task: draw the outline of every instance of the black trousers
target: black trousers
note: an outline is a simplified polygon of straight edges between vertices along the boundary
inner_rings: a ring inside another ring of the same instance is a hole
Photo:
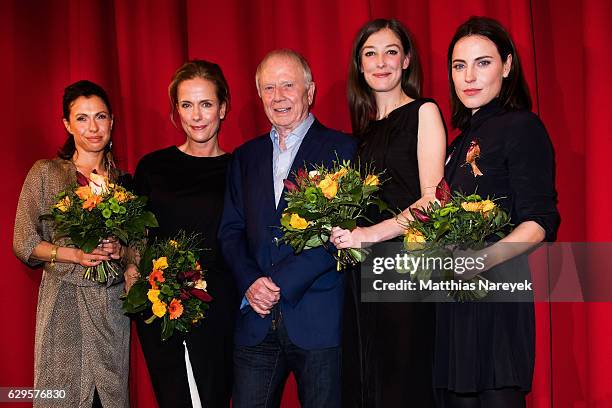
[[[516,388],[501,388],[503,389],[481,391],[483,392],[465,394],[461,393],[457,393],[447,390],[437,390],[437,406],[440,408],[526,408],[526,403],[525,399],[526,393]]]
[[[94,389],[94,393],[92,405],[92,408],[103,408],[97,389]]]
[[[185,349],[183,344],[185,340],[189,352],[189,356],[202,405],[208,408],[229,407],[232,387],[232,357],[233,339],[230,332],[218,329],[215,325],[207,325],[206,318],[200,326],[195,328],[188,334],[177,332],[166,341],[160,341],[161,325],[159,319],[148,325],[138,318],[137,323],[137,330],[151,379],[157,401],[160,408],[188,408],[192,407],[185,361]]]

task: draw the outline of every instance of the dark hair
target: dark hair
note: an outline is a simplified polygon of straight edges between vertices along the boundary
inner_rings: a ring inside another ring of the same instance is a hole
[[[532,103],[528,87],[523,74],[517,51],[509,34],[499,22],[490,18],[473,16],[460,26],[455,33],[449,46],[447,59],[448,65],[448,75],[450,87],[450,96],[452,115],[451,122],[454,128],[464,129],[469,125],[472,114],[471,110],[465,107],[457,96],[452,78],[452,53],[457,42],[464,37],[475,35],[486,37],[494,43],[503,63],[511,54],[512,60],[508,77],[503,79],[499,98],[500,104],[504,109],[512,111],[516,110],[531,109]]]
[[[99,85],[88,80],[81,80],[65,87],[62,102],[63,117],[66,121],[70,121],[70,112],[74,101],[80,97],[84,97],[89,98],[93,96],[99,97],[105,104],[109,114],[112,118],[112,108],[106,91]],[[76,150],[76,147],[73,135],[68,132],[68,137],[63,145],[57,153],[59,157],[65,160],[71,160]],[[108,171],[110,177],[115,176],[115,166],[112,151],[112,142],[109,142],[104,149],[105,154],[103,164]]]
[[[171,121],[175,124],[174,115],[178,102],[178,86],[184,81],[196,78],[200,78],[214,83],[216,95],[220,103],[225,103],[226,107],[226,114],[230,110],[230,93],[228,84],[219,65],[205,60],[192,60],[183,64],[174,74],[168,89],[169,98],[171,107],[170,116]]]
[[[404,53],[410,56],[410,66],[402,72],[401,86],[404,93],[414,99],[420,97],[421,80],[422,74],[419,60],[414,43],[407,29],[397,19],[377,19],[367,23],[362,27],[354,40],[348,80],[348,96],[353,134],[359,137],[363,135],[371,121],[375,119],[377,114],[377,107],[373,92],[367,83],[361,71],[361,51],[364,44],[371,35],[386,28],[391,30],[400,40]]]

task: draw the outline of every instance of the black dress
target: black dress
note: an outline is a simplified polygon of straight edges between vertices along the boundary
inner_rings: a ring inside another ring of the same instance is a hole
[[[536,221],[546,232],[546,241],[554,241],[559,223],[554,182],[554,155],[552,145],[544,126],[536,115],[527,111],[506,112],[499,104],[498,100],[494,100],[473,115],[468,129],[458,136],[449,147],[445,176],[452,190],[470,194],[476,192],[481,196],[504,197],[498,203],[508,211],[515,226],[526,221]],[[441,303],[437,305],[436,341],[434,371],[434,384],[436,388],[459,393],[477,393],[488,390],[511,388],[527,393],[531,388],[535,355],[535,318],[533,302],[496,303],[482,302],[462,303]],[[481,156],[475,161],[476,169],[465,161],[470,147],[479,146]],[[494,274],[501,269],[510,274],[517,270],[503,265],[483,274]],[[518,262],[526,265],[526,257],[518,257]]]
[[[231,155],[227,154],[216,157],[198,157],[187,155],[174,146],[149,154],[142,158],[135,173],[134,181],[136,192],[149,197],[148,205],[159,221],[159,227],[152,231],[153,237],[171,238],[180,230],[199,232],[203,239],[200,247],[206,249],[202,252],[200,262],[206,271],[207,289],[213,298],[207,317],[187,335],[176,333],[164,343],[160,341],[159,318],[157,324],[147,325],[141,319],[137,320],[138,334],[141,342],[159,407],[192,407],[185,365],[183,340],[187,344],[191,363],[202,405],[208,407],[228,407],[232,388],[232,356],[234,319],[239,303],[233,279],[224,266],[216,238],[222,210],[227,168]]]
[[[435,305],[430,303],[360,303],[360,278],[357,272],[348,274],[343,335],[343,405],[347,407],[434,407],[434,400],[432,382],[432,374],[435,319]],[[419,99],[395,109],[387,118],[372,123],[361,144],[358,155],[362,164],[373,162],[377,171],[385,170],[385,178],[389,179],[382,186],[382,198],[396,212],[402,211],[421,197],[417,156],[417,140],[419,120],[419,108],[425,103],[434,101],[427,99]],[[377,223],[392,215],[371,212],[368,217]]]

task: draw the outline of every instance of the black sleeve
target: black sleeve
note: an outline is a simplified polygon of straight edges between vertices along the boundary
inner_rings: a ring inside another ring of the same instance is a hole
[[[139,162],[135,171],[134,176],[132,182],[133,189],[136,195],[140,195],[149,196],[151,191],[151,187],[149,181],[148,175],[149,175],[148,167],[147,163],[148,163],[147,157],[145,155]]]
[[[133,178],[131,174],[127,172],[120,174],[117,180],[117,183],[123,187],[130,191],[134,191]]]
[[[556,207],[557,197],[555,186],[555,163],[553,147],[545,128],[537,116],[529,112],[522,112],[516,114],[506,130],[506,154],[514,205],[513,221],[515,225],[528,221],[536,221],[545,231],[545,241],[555,241],[560,221],[560,217]]]

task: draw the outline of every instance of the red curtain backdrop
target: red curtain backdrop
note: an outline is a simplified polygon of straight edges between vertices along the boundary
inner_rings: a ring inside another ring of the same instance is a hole
[[[254,86],[254,72],[259,61],[270,49],[286,47],[298,50],[310,61],[317,86],[314,114],[327,126],[350,131],[345,92],[351,42],[359,27],[372,17],[399,18],[414,33],[424,67],[424,95],[435,98],[449,123],[448,84],[445,57],[451,36],[458,25],[471,15],[486,15],[500,20],[514,37],[534,100],[534,109],[546,124],[556,150],[559,208],[563,217],[559,238],[563,241],[611,241],[612,216],[608,169],[612,129],[608,99],[612,86],[612,57],[607,47],[612,35],[612,2],[605,0],[249,0],[200,1],[196,0],[56,0],[52,2],[0,0],[0,114],[2,119],[4,168],[0,220],[0,254],[3,261],[0,303],[0,387],[32,386],[34,319],[40,271],[26,268],[11,252],[12,230],[17,199],[25,174],[36,159],[52,157],[66,137],[61,121],[61,95],[66,84],[85,78],[101,83],[109,92],[115,111],[114,141],[122,167],[132,172],[144,153],[183,141],[183,136],[170,124],[167,88],[172,72],[187,59],[202,58],[220,63],[231,86],[232,107],[220,133],[221,146],[229,151],[256,135],[270,130]],[[537,304],[537,362],[530,407],[612,407],[612,343],[612,306],[604,303]],[[134,407],[154,407],[155,402],[137,337],[132,338],[131,397]],[[294,383],[286,391],[282,407],[298,407]]]

